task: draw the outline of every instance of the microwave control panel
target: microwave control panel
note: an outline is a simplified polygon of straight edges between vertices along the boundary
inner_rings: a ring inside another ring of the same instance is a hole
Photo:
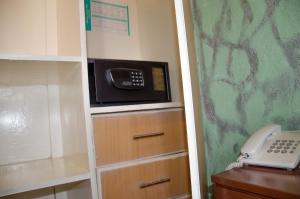
[[[106,77],[107,81],[113,85],[117,88],[122,89],[143,89],[145,85],[145,81],[143,75],[143,70],[124,68],[111,68],[106,71]]]

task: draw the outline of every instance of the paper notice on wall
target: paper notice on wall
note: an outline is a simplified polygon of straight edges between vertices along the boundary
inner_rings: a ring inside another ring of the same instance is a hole
[[[92,0],[88,3],[86,3],[86,12],[90,12],[90,21],[87,21],[86,26],[87,26],[87,30],[98,30],[117,33],[130,36],[130,31],[129,12],[128,5],[125,5],[96,0]],[[90,6],[90,8],[87,7]]]

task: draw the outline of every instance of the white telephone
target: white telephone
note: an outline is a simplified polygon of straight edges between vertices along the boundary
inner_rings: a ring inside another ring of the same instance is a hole
[[[264,166],[271,167],[293,169],[299,164],[300,158],[300,131],[289,131],[281,132],[281,126],[274,124],[263,128],[254,133],[244,145],[241,149],[241,155],[235,163],[230,164],[227,168],[228,169],[235,167],[241,166],[244,164]]]

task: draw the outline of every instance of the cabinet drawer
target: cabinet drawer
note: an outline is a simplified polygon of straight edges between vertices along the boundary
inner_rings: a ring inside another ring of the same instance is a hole
[[[123,161],[130,160],[147,156],[157,155],[176,151],[186,149],[186,138],[184,114],[182,110],[174,110],[176,111],[154,112],[150,112],[126,114],[115,114],[93,117],[94,129],[94,137],[96,152],[96,159],[97,165],[101,165]]]
[[[103,199],[128,199],[126,198],[135,199],[161,199],[172,198],[176,196],[190,193],[190,184],[189,177],[188,160],[187,155],[183,157],[179,157],[175,159],[171,159],[155,162],[134,166],[105,172],[101,174],[102,193]]]

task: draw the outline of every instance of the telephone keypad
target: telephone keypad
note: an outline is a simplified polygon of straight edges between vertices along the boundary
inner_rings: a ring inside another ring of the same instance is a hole
[[[268,150],[267,149],[267,153],[279,153],[279,152],[284,154],[287,153],[293,154],[297,148],[300,143],[300,140],[275,140],[270,146]]]

